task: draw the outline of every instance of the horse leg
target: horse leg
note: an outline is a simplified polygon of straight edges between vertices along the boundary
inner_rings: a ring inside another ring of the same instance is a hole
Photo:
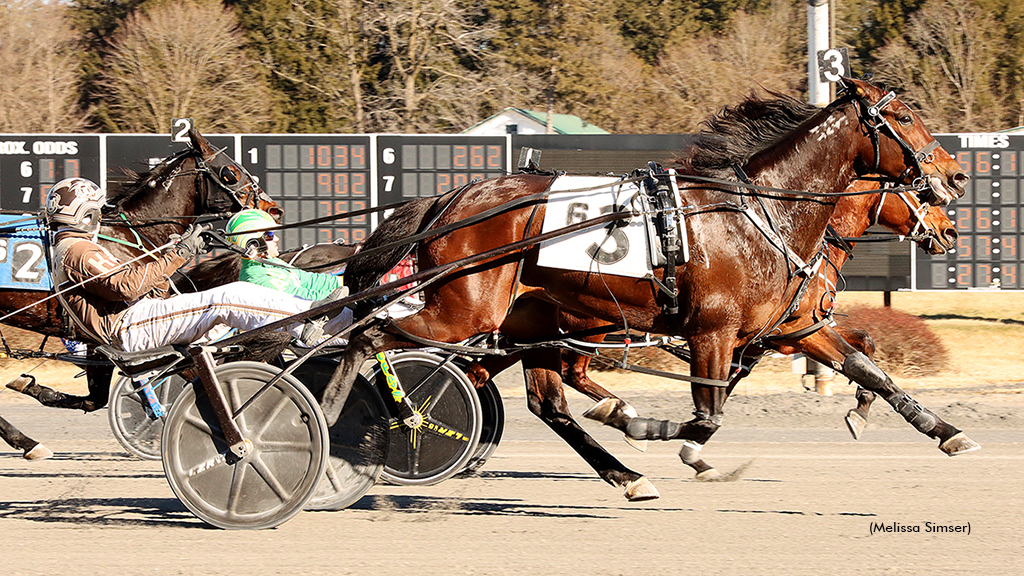
[[[390,336],[380,331],[377,327],[373,326],[351,338],[348,345],[340,358],[340,362],[333,373],[324,390],[323,397],[320,404],[329,428],[334,425],[339,417],[359,371],[365,361],[379,352],[399,347]]]
[[[831,328],[827,327],[801,340],[801,346],[807,354],[817,361],[827,363],[859,385],[883,398],[899,414],[920,432],[939,441],[939,449],[950,456],[977,450],[981,447],[958,429],[944,421],[897,386],[886,373],[879,368],[863,353],[856,350]]]
[[[97,365],[89,365],[86,370],[89,394],[85,396],[67,394],[36,383],[34,376],[28,374],[24,374],[6,384],[6,387],[34,398],[45,406],[69,409],[80,409],[87,413],[104,407],[108,401],[110,384],[113,373],[113,366]]]
[[[625,497],[630,501],[640,501],[658,498],[659,494],[650,481],[640,474],[627,468],[596,442],[571,416],[564,395],[561,377],[561,352],[556,349],[527,351],[521,355],[524,371],[529,409],[570,446],[609,484],[623,488]]]
[[[690,388],[695,407],[695,418],[685,423],[678,423],[667,420],[657,420],[649,418],[632,418],[627,425],[627,434],[634,439],[660,440],[683,439],[683,445],[679,453],[681,460],[696,471],[696,480],[709,481],[728,479],[734,475],[724,476],[702,459],[702,449],[714,433],[720,428],[723,416],[723,406],[728,396],[728,388],[693,383]],[[727,381],[731,367],[732,350],[723,331],[718,334],[713,334],[700,338],[692,338],[690,343],[692,352],[691,376]]]
[[[626,434],[626,427],[630,419],[638,417],[638,413],[634,407],[601,386],[588,377],[587,370],[591,357],[571,351],[562,351],[562,380],[569,386],[597,402],[583,413],[584,417],[618,429],[623,432],[625,441],[636,450],[643,452],[647,450],[647,441],[633,439]]]
[[[858,385],[856,392],[857,407],[849,411],[844,419],[854,439],[859,439],[866,426],[870,406],[876,397],[875,393]],[[875,343],[868,333],[862,330],[837,328],[837,332],[855,349],[862,353],[872,360],[875,349]]]
[[[23,451],[23,457],[28,460],[40,460],[48,458],[53,455],[52,451],[37,441],[25,435],[18,429],[0,416],[0,437],[13,448]]]

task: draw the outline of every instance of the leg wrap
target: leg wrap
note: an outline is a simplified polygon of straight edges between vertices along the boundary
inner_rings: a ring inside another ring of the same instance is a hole
[[[930,432],[936,427],[937,420],[934,414],[922,406],[905,392],[902,392],[885,399],[894,409],[899,414],[909,423],[921,432],[931,436]]]
[[[862,353],[857,352],[847,357],[843,366],[843,373],[868,390],[877,392],[909,423],[921,432],[930,435],[938,422],[936,416],[894,385],[888,376]]]
[[[42,405],[50,407],[69,409],[81,409],[86,412],[90,412],[100,408],[87,397],[66,394],[48,387],[37,384],[34,382],[25,387],[23,393],[37,399]]]
[[[632,418],[627,425],[625,432],[631,438],[638,440],[669,440],[678,437],[684,425],[666,420],[657,420],[650,418]]]
[[[682,448],[680,450],[679,455],[682,461],[686,464],[692,466],[701,460],[701,455],[703,444],[688,440],[684,440]]]
[[[689,422],[692,424],[697,424],[703,422],[708,422],[713,426],[715,430],[720,427],[723,421],[724,414],[720,413],[711,415],[699,410],[693,412],[695,418]]]
[[[889,379],[887,375],[870,360],[867,356],[860,352],[856,352],[846,357],[843,366],[842,373],[855,382],[862,385],[865,389],[874,390],[883,387]]]

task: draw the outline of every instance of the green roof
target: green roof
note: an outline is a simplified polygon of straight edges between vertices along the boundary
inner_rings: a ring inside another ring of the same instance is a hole
[[[608,134],[608,132],[595,125],[589,123],[574,115],[562,114],[554,114],[553,121],[553,128],[555,132],[559,134]],[[548,113],[518,108],[513,108],[514,110],[534,120],[543,125],[547,125]]]
[[[554,114],[553,129],[556,134],[608,134],[610,133],[573,115],[563,114]],[[546,126],[547,122],[547,113],[513,107],[503,109],[502,112],[511,110],[534,121]],[[488,118],[463,131],[467,132],[472,130],[478,126],[487,122],[499,114],[496,114]]]

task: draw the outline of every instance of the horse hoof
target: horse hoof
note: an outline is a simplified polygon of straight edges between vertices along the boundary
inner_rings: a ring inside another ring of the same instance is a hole
[[[9,382],[5,386],[12,390],[22,393],[26,393],[25,391],[27,387],[35,382],[35,378],[30,375],[22,375]]]
[[[40,443],[38,443],[31,449],[24,453],[23,458],[27,460],[42,460],[47,459],[53,456],[53,452],[49,449]]]
[[[648,440],[638,440],[631,438],[627,435],[624,434],[623,438],[627,444],[638,451],[643,452],[647,451],[648,444]]]
[[[583,417],[597,421],[603,424],[608,424],[612,419],[613,415],[621,409],[620,405],[629,406],[624,401],[611,397],[607,397],[599,401],[583,413]],[[636,417],[636,411],[634,409],[630,416]]]
[[[959,432],[940,444],[939,449],[951,457],[957,455],[977,450],[982,446],[968,438],[963,432]]]
[[[659,493],[650,481],[645,477],[640,477],[639,479],[628,482],[625,486],[624,495],[629,502],[638,502],[656,499],[660,497]]]
[[[722,481],[727,478],[717,470],[712,468],[696,474],[695,478],[697,481],[710,482]]]
[[[862,434],[866,426],[867,422],[860,414],[853,410],[850,410],[845,419],[848,428],[853,437],[853,439],[858,440]]]

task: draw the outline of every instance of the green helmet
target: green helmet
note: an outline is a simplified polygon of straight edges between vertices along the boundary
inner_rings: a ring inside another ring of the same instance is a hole
[[[230,218],[225,228],[225,232],[229,241],[247,251],[254,248],[260,252],[267,247],[264,238],[265,232],[259,232],[246,234],[245,232],[257,230],[264,230],[278,226],[277,222],[266,212],[255,209],[244,209]]]

